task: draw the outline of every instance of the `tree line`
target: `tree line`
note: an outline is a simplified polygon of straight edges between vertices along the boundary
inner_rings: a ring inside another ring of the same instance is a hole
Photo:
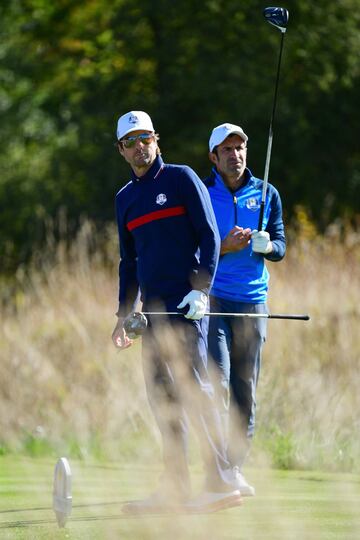
[[[208,140],[212,127],[225,121],[240,124],[249,136],[248,164],[255,176],[263,176],[280,38],[280,32],[266,23],[261,12],[268,4],[259,0],[244,1],[234,0],[155,0],[148,2],[133,0],[86,0],[80,3],[69,0],[11,0],[0,7],[0,229],[1,263],[3,271],[12,270],[28,259],[34,248],[43,242],[47,221],[66,209],[69,231],[75,231],[82,216],[90,217],[100,228],[114,218],[113,200],[116,192],[128,179],[128,169],[114,148],[116,121],[121,114],[133,108],[149,112],[160,135],[160,145],[165,161],[190,164],[202,178],[209,173]],[[282,2],[290,15],[284,46],[269,180],[277,186],[282,196],[286,220],[290,223],[298,206],[304,209],[321,231],[336,219],[357,222],[360,212],[359,84],[360,16],[358,0],[344,0],[337,2],[299,0]]]

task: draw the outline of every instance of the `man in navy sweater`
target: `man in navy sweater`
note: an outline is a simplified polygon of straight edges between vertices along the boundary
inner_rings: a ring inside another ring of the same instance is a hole
[[[162,436],[163,446],[164,471],[160,488],[146,499],[132,502],[124,506],[124,512],[155,512],[175,509],[179,505],[191,512],[210,512],[240,504],[241,496],[223,444],[220,416],[213,403],[213,391],[207,372],[207,341],[208,317],[202,318],[208,308],[208,296],[219,257],[219,236],[208,192],[193,170],[186,166],[170,165],[163,162],[151,119],[144,111],[132,111],[120,117],[117,126],[117,143],[120,154],[131,166],[131,180],[116,194],[116,209],[120,246],[118,321],[112,336],[115,346],[121,350],[132,346],[132,341],[123,328],[124,318],[133,308],[139,289],[144,311],[183,312],[180,316],[149,316],[147,329],[143,335],[142,346],[143,365],[148,398]],[[190,479],[186,455],[187,417],[193,421],[202,446],[206,477],[205,491],[193,500],[190,494]]]
[[[264,260],[277,262],[284,257],[286,246],[280,196],[275,187],[268,183],[264,216],[264,230],[257,232],[263,181],[254,177],[246,165],[248,138],[240,126],[226,123],[214,128],[209,141],[209,158],[213,165],[211,175],[205,180],[214,210],[221,238],[220,258],[210,297],[211,311],[223,313],[267,313],[267,300],[269,275]],[[260,368],[262,346],[266,338],[266,319],[219,316],[210,316],[209,337],[209,356],[215,361],[219,371],[217,390],[221,397],[225,428],[228,433],[228,447],[229,457],[239,482],[240,491],[243,496],[255,495],[255,489],[248,484],[241,471],[254,433],[255,424],[256,390]]]

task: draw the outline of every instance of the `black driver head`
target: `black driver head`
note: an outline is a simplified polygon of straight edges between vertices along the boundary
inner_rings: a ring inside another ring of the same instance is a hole
[[[143,313],[139,312],[133,312],[126,317],[123,324],[123,328],[130,339],[135,339],[141,336],[144,331],[147,327],[147,318]]]
[[[275,26],[283,32],[285,32],[289,17],[289,13],[287,9],[279,7],[266,7],[263,12],[266,20],[271,24]]]

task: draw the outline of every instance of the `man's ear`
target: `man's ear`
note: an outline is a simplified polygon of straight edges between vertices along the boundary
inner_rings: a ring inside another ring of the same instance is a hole
[[[118,148],[119,153],[123,156],[124,156],[124,153],[123,148],[121,143],[119,142],[117,146]]]
[[[217,157],[216,153],[212,152],[209,152],[208,157],[209,155],[209,160],[214,164],[216,165],[217,163]]]

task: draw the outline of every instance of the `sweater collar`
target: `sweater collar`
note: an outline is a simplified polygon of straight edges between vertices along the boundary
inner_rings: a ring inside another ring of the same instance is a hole
[[[131,170],[131,180],[134,182],[141,180],[153,179],[157,177],[157,176],[163,168],[164,167],[164,163],[160,155],[157,155],[149,170],[147,171],[145,175],[139,177],[135,174],[133,170]]]

